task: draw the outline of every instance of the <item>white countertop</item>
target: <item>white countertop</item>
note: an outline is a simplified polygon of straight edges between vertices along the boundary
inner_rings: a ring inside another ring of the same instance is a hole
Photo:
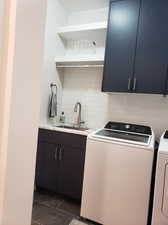
[[[60,125],[61,124],[55,125],[45,124],[47,125],[40,125],[39,128],[44,129],[55,131],[64,132],[68,133],[81,135],[88,136],[88,134],[90,134],[93,130],[94,129],[89,129],[84,131],[72,129],[66,128],[56,127]],[[63,125],[62,123],[61,125]]]

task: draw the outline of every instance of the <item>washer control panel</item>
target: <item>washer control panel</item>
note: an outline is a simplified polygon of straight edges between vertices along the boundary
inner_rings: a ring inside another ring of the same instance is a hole
[[[168,139],[168,129],[165,133],[164,138],[167,139]]]
[[[112,123],[111,121],[107,123],[105,127],[107,129],[109,129],[121,131],[125,131],[134,133],[138,133],[142,134],[151,135],[152,133],[151,128],[147,126],[132,124],[127,123],[113,122]]]

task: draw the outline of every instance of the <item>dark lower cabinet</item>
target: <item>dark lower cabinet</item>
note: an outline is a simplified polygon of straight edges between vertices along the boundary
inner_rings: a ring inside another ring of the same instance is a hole
[[[37,187],[49,189],[50,190],[56,192],[58,188],[58,180],[59,164],[57,160],[56,161],[56,157],[58,146],[52,143],[42,142],[44,141],[39,141],[38,146],[37,156],[36,173],[36,183]]]
[[[70,147],[64,146],[61,146],[62,155],[60,163],[59,173],[58,192],[67,196],[69,196],[75,199],[80,199],[82,194],[83,174],[84,169],[85,153],[85,148],[75,147],[68,146]]]
[[[51,131],[43,129],[40,129],[39,132],[36,168],[36,179],[35,181],[37,188],[41,188],[61,194],[65,195],[69,197],[77,200],[81,200],[83,180],[84,170],[85,155],[86,145],[86,136],[79,135],[61,132]]]

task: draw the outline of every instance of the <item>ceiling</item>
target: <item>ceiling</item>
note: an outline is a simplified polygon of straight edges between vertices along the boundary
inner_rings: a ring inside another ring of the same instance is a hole
[[[78,11],[89,10],[103,8],[108,7],[109,1],[110,0],[60,0],[66,9],[70,11]]]

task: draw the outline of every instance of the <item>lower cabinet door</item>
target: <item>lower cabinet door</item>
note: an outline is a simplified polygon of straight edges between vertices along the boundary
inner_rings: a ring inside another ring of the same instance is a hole
[[[58,192],[65,195],[77,200],[81,200],[82,190],[83,180],[84,166],[85,154],[85,150],[84,148],[70,147],[65,146],[60,148],[59,161],[60,159],[59,170],[59,180],[58,182],[59,188]]]
[[[59,164],[58,157],[58,146],[55,144],[43,142],[40,141],[38,144],[37,156],[36,167],[36,184],[37,188],[44,188],[44,189],[52,191],[57,192],[58,188],[58,162]]]

